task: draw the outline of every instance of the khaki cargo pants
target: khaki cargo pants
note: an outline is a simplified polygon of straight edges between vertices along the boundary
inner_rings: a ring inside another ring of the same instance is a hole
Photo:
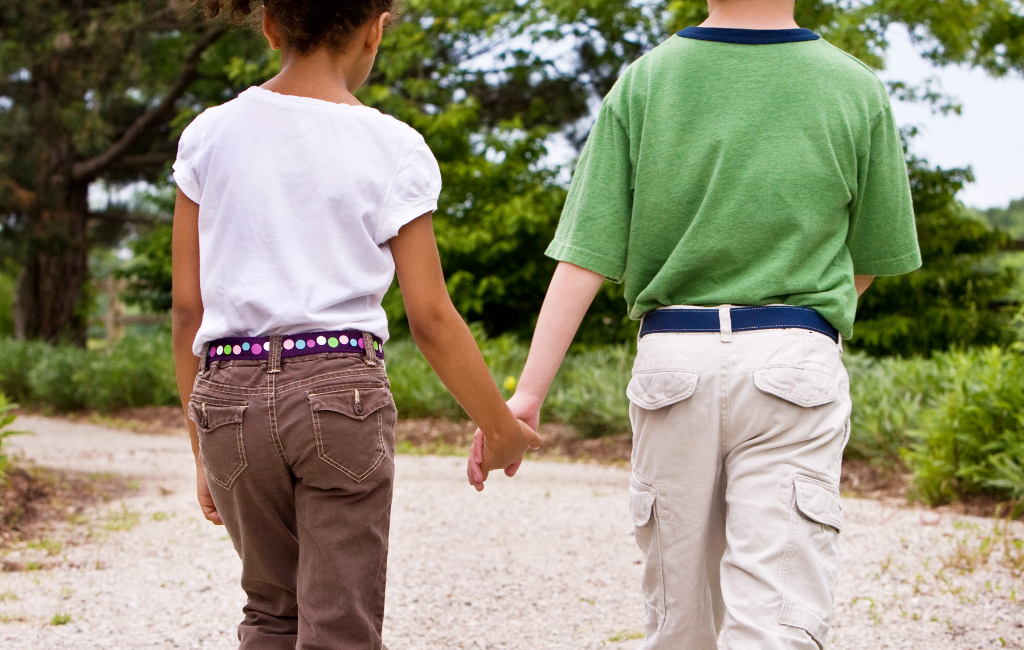
[[[381,650],[394,460],[394,427],[397,416],[384,368],[373,355],[326,353],[280,359],[281,337],[271,337],[271,360],[216,360],[199,372],[189,406],[189,415],[198,427],[202,457],[211,493],[243,564],[241,584],[248,597],[238,631],[241,650]]]
[[[841,361],[841,346],[822,334],[796,328],[730,333],[727,309],[722,315],[724,333],[653,333],[641,338],[628,392],[634,437],[629,501],[636,539],[645,557],[642,587],[646,603],[646,639],[642,650],[817,650],[825,646],[833,604],[842,516],[838,489],[842,453],[848,438],[850,409],[849,380]]]

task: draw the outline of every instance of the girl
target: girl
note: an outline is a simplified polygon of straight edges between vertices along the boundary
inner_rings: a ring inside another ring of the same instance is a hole
[[[515,467],[527,448],[540,446],[540,438],[505,407],[471,335],[448,297],[431,226],[441,183],[438,166],[421,136],[407,125],[364,106],[352,95],[369,74],[392,9],[392,0],[264,0],[263,31],[272,48],[281,50],[282,72],[262,86],[248,89],[233,101],[204,112],[183,132],[173,174],[178,186],[173,239],[173,327],[177,375],[197,465],[198,499],[207,520],[225,525],[243,562],[242,585],[248,598],[239,632],[242,649],[381,649],[396,414],[384,365],[387,322],[380,302],[397,269],[413,337],[434,370],[485,433],[485,468]],[[253,0],[232,0],[230,9],[208,0],[208,14],[251,15]]]

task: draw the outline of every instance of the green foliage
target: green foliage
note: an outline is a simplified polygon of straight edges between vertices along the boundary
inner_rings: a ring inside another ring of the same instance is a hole
[[[386,37],[376,70],[359,94],[363,101],[407,122],[422,132],[440,164],[444,182],[435,228],[449,289],[456,307],[469,320],[482,323],[489,334],[514,333],[523,336],[530,333],[555,263],[542,254],[553,235],[565,196],[564,171],[547,159],[552,134],[562,134],[576,147],[583,139],[577,129],[589,114],[591,100],[606,93],[622,69],[665,35],[654,14],[629,0],[603,0],[584,4],[547,0],[471,0],[454,4],[440,0],[410,0],[401,20]],[[596,338],[629,336],[629,325],[620,330],[624,308],[620,292],[610,292],[594,309],[587,323],[598,323]],[[384,303],[397,332],[405,328],[401,298],[395,289]]]
[[[0,189],[2,253],[13,258],[23,272],[19,290],[21,328],[25,336],[51,341],[72,340],[84,346],[88,296],[82,294],[88,283],[88,250],[96,243],[107,246],[124,238],[138,219],[129,206],[115,203],[98,210],[89,200],[89,188],[97,183],[114,192],[133,182],[166,183],[168,163],[174,158],[179,130],[200,108],[225,101],[245,87],[233,83],[227,69],[234,58],[256,61],[267,57],[267,48],[250,34],[209,24],[187,3],[176,0],[94,0],[79,2],[17,0],[0,5]]]
[[[15,412],[17,404],[11,403],[4,394],[0,391],[0,484],[4,483],[6,476],[6,472],[10,463],[10,459],[3,451],[5,439],[11,436],[24,434],[24,432],[9,430],[8,428],[15,420],[17,416]]]
[[[12,273],[0,272],[0,337],[14,336],[14,319],[13,317],[16,282]]]
[[[924,161],[911,157],[909,166],[923,267],[916,272],[902,276],[878,278],[860,300],[852,347],[876,356],[895,355],[925,355],[958,347],[981,346],[1007,342],[1006,326],[1012,314],[1003,300],[1015,280],[1015,273],[996,264],[995,256],[1008,237],[976,218],[955,199],[956,194],[971,177],[970,170],[929,168]]]
[[[1007,208],[992,208],[981,213],[994,228],[1002,230],[1006,232],[1015,239],[1020,240],[1024,239],[1024,197],[1010,202]]]
[[[164,333],[154,336],[127,335],[113,351],[92,351],[70,346],[51,346],[38,342],[28,342],[9,339],[0,340],[0,389],[22,402],[65,411],[84,409],[110,411],[122,408],[155,405],[177,405],[178,401],[169,336]]]
[[[922,412],[935,404],[945,391],[949,372],[948,363],[940,356],[930,359],[915,358],[907,359],[893,358],[877,359],[861,354],[846,354],[843,359],[851,378],[851,396],[853,404],[850,435],[845,457],[868,462],[884,472],[899,471],[903,466],[902,451],[908,447],[913,432],[919,427]]]
[[[542,415],[544,420],[573,425],[584,438],[629,431],[628,402],[625,396],[625,387],[629,380],[634,352],[629,346],[605,346],[570,354],[553,384]],[[424,417],[465,418],[465,413],[436,376],[410,339],[401,339],[388,344],[387,369],[400,418]],[[508,335],[488,339],[480,326],[474,328],[482,353],[494,379],[506,398],[510,397],[526,360],[529,346]]]
[[[437,0],[409,0],[398,23],[388,34],[373,74],[359,94],[362,101],[407,122],[422,132],[440,162],[445,185],[435,220],[439,248],[453,302],[467,320],[483,323],[488,334],[529,335],[555,263],[542,254],[553,235],[565,196],[569,167],[554,164],[548,155],[555,135],[575,148],[583,142],[593,101],[607,92],[625,66],[677,30],[706,18],[705,0],[640,3],[627,0],[597,0],[584,4],[555,0],[468,0],[454,4]],[[944,64],[967,62],[990,70],[1021,69],[1021,31],[1007,2],[988,0],[976,5],[937,3],[932,8],[905,1],[850,3],[799,0],[796,7],[798,21],[877,69],[882,66],[888,26],[901,22],[911,25],[933,59]],[[953,345],[986,344],[997,339],[1002,315],[990,313],[988,300],[1001,280],[987,272],[975,273],[978,257],[965,261],[961,255],[927,278],[919,279],[918,297],[927,301],[937,290],[942,303],[925,320],[915,306],[901,310],[891,299],[871,298],[862,311],[867,320],[856,344],[873,354],[908,353]],[[193,85],[194,99],[179,103],[176,117],[170,123],[172,137],[204,106],[233,96],[239,88],[265,80],[277,72],[280,62],[255,33],[235,32],[203,58],[203,75]],[[128,301],[156,311],[169,305],[168,236],[166,229],[158,229],[131,244],[137,258],[127,273],[132,280]],[[621,285],[605,285],[581,327],[580,341],[587,346],[634,338],[637,324],[625,318]],[[957,212],[954,193],[929,194],[967,180],[962,170],[930,170],[918,163],[915,198],[933,214]],[[385,307],[395,333],[406,332],[401,295],[396,286],[385,299]],[[931,89],[896,84],[894,93],[939,105],[949,101]],[[980,243],[978,234],[957,224],[949,244]],[[919,336],[920,321],[952,329],[948,337],[931,331]],[[905,287],[894,284],[887,293],[898,299]],[[998,62],[991,53],[1004,50]]]
[[[171,297],[172,281],[171,249],[172,227],[170,223],[158,225],[129,243],[132,257],[122,275],[130,280],[123,298],[126,304],[138,306],[149,312],[162,313],[170,310],[172,301]]]
[[[925,501],[933,504],[962,499],[970,495],[987,494],[1009,499],[1024,499],[1024,363],[1024,356],[993,348],[967,353],[954,353],[949,357],[950,371],[948,388],[935,407],[923,415],[921,432],[915,435],[910,449],[904,453],[907,463],[914,472],[914,482],[919,495]]]

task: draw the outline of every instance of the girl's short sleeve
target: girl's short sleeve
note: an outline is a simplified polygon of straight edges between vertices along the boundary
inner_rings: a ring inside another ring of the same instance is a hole
[[[378,223],[376,243],[382,244],[397,235],[400,228],[422,215],[436,210],[442,182],[439,166],[430,149],[422,139],[418,139],[401,159],[391,180],[388,192],[384,202]]]
[[[173,166],[173,177],[176,184],[189,199],[198,204],[200,201],[202,192],[199,166],[202,140],[200,120],[198,116],[182,133],[179,140],[177,156]]]

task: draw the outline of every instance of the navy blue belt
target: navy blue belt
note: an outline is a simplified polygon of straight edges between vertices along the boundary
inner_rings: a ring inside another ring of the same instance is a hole
[[[772,329],[799,328],[818,332],[830,337],[833,341],[838,342],[840,333],[831,324],[814,309],[803,307],[781,305],[730,307],[731,328],[733,332]],[[692,309],[661,309],[648,312],[644,315],[639,337],[654,333],[677,332],[721,332],[719,308],[694,308]]]

